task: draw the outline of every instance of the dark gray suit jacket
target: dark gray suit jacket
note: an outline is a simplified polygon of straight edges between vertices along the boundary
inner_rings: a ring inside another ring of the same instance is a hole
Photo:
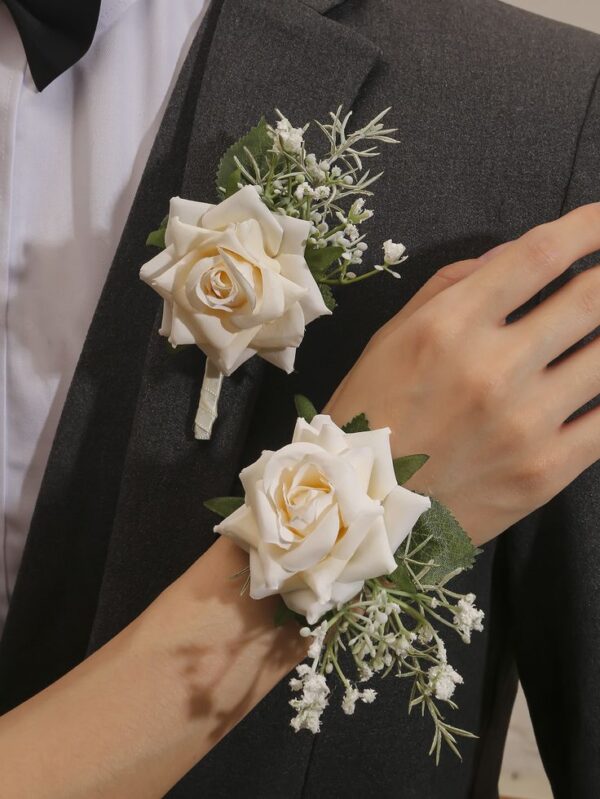
[[[215,0],[181,73],[158,135],[76,371],[46,471],[0,651],[0,708],[9,709],[56,679],[127,624],[214,542],[213,519],[201,504],[205,498],[231,493],[238,471],[261,451],[287,442],[293,426],[293,394],[300,390],[322,406],[370,337],[442,264],[476,255],[580,204],[600,199],[600,37],[489,0]],[[382,797],[459,799],[495,797],[505,731],[515,688],[516,661],[527,694],[542,754],[557,797],[584,799],[600,796],[600,689],[596,672],[600,654],[600,487],[594,466],[547,506],[490,545],[461,585],[476,592],[487,615],[487,627],[469,647],[453,643],[449,654],[465,678],[453,722],[479,733],[479,740],[465,743],[463,764],[447,753],[437,769],[426,753],[431,730],[426,720],[406,717],[407,685],[391,676],[380,684],[380,700],[349,719],[332,707],[320,736],[293,733],[290,727],[285,680],[168,795],[175,798],[307,799],[368,796],[375,785]],[[255,359],[225,383],[221,416],[211,443],[195,441],[190,434],[204,358],[193,346],[172,351],[157,332],[161,301],[138,278],[139,267],[149,257],[144,237],[161,219],[173,194],[215,202],[214,175],[220,153],[261,115],[278,106],[298,124],[342,104],[353,106],[357,124],[390,104],[402,144],[384,149],[385,176],[378,186],[370,235],[374,242],[391,234],[408,245],[411,256],[398,282],[382,276],[342,295],[335,315],[310,325],[291,378]]]

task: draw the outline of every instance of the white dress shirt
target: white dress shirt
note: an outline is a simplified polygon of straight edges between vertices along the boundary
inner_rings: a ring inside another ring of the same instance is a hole
[[[2,630],[40,485],[62,408],[82,346],[176,76],[209,0],[104,0],[93,45],[81,61],[39,93],[32,82],[19,36],[6,7],[0,2],[0,511],[3,525],[0,552],[0,626]]]

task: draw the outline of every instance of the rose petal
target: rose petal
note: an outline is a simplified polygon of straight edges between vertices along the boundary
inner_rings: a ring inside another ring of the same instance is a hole
[[[258,459],[251,464],[241,470],[239,477],[243,487],[246,492],[247,492],[255,487],[257,481],[263,478],[266,465],[274,454],[273,451],[268,450],[264,450]]]
[[[358,547],[339,576],[339,580],[345,582],[369,579],[386,575],[394,571],[396,567],[393,550],[391,549],[385,524],[383,518],[380,517],[374,521],[362,542]]]
[[[370,447],[374,454],[374,461],[369,490],[369,494],[373,499],[382,500],[398,485],[395,475],[390,445],[390,439],[391,429],[386,427],[371,431],[347,434],[347,442],[349,447]]]
[[[273,499],[269,499],[264,481],[264,475],[266,464],[270,461],[274,453],[266,449],[261,455],[258,460],[243,469],[240,473],[240,479],[246,495],[246,502],[253,510],[256,516],[257,508],[260,508],[261,517],[265,523],[258,521],[259,537],[263,542],[276,544],[285,548],[298,539],[292,532],[282,527],[279,523]]]
[[[199,250],[206,253],[212,253],[221,236],[219,232],[183,223],[178,217],[173,217],[169,221],[165,238],[165,244],[167,241],[167,232],[168,234],[169,246],[173,248],[176,256],[179,260],[194,250]]]
[[[221,522],[215,526],[214,531],[231,539],[246,551],[257,547],[259,542],[259,532],[253,512],[248,506],[244,504],[227,517]]]
[[[296,347],[290,347],[279,350],[275,349],[266,349],[261,348],[259,353],[261,358],[281,369],[288,374],[292,373],[294,369],[296,351]]]
[[[207,228],[215,230],[224,230],[229,224],[243,222],[251,218],[257,220],[262,230],[265,250],[270,256],[274,256],[279,250],[283,235],[283,231],[280,223],[259,197],[255,189],[251,186],[245,186],[219,204],[212,207],[205,213],[202,219],[202,225]]]
[[[316,445],[309,443],[296,443],[292,442],[271,453],[271,457],[264,462],[263,480],[266,491],[272,492],[273,488],[279,483],[282,470],[291,467],[296,467],[304,461],[311,461],[316,456],[323,453],[321,448]]]
[[[349,561],[368,533],[378,514],[372,513],[366,513],[351,525],[333,548],[329,557],[319,563],[309,571],[303,572],[306,583],[314,591],[321,602],[325,602],[330,600],[333,585],[339,578]]]
[[[284,276],[297,285],[305,288],[306,292],[300,301],[305,318],[306,325],[321,316],[331,315],[332,311],[328,309],[324,302],[322,294],[303,257],[281,254],[278,258]]]
[[[401,486],[396,486],[388,495],[383,503],[384,511],[384,519],[391,548],[395,552],[414,526],[420,516],[431,507],[431,501],[429,497],[420,495]]]
[[[316,525],[314,530],[301,542],[284,553],[279,559],[281,566],[289,572],[296,572],[311,568],[330,552],[337,538],[339,531],[339,513],[337,508],[334,504],[324,515]]]
[[[170,330],[168,340],[174,346],[193,344],[197,342],[194,334],[190,328],[190,318],[182,308],[177,305],[173,305],[172,309]]]
[[[337,581],[332,587],[332,600],[336,605],[338,604],[347,602],[356,597],[362,589],[364,585],[364,581],[363,579],[351,582]]]
[[[220,231],[214,231],[215,239],[214,246],[215,252],[219,249],[225,250],[234,256],[238,256],[240,261],[254,264],[256,259],[252,253],[245,247],[238,234],[241,226],[232,224],[224,230]],[[271,264],[274,260],[265,254],[264,259]],[[258,265],[262,262],[257,261]]]
[[[224,353],[206,343],[199,346],[206,355],[213,363],[225,376],[229,376],[235,372],[240,366],[254,356],[256,353],[253,349],[249,348],[244,349],[236,355],[230,352]]]
[[[170,201],[169,218],[178,217],[182,222],[190,225],[199,226],[202,218],[207,211],[214,206],[208,203],[200,202],[173,196]]]
[[[234,228],[236,237],[251,257],[259,263],[263,262],[266,258],[269,263],[272,261],[265,251],[262,228],[257,220],[253,218],[248,218],[236,224]]]
[[[253,346],[258,350],[265,348],[283,348],[290,347],[297,348],[300,344],[303,338],[305,330],[304,317],[300,306],[296,303],[279,319],[277,319],[263,326],[253,340]]]
[[[335,490],[336,496],[343,522],[347,526],[366,512],[370,512],[372,508],[376,508],[378,512],[382,512],[379,503],[371,499],[367,493],[363,490],[358,476],[349,460],[340,455],[331,455],[323,450],[322,452],[314,456],[314,460]]]
[[[219,248],[219,253],[231,274],[243,291],[247,299],[247,304],[236,310],[235,318],[244,314],[244,307],[246,307],[248,316],[252,316],[257,303],[256,291],[252,281],[248,279],[242,264],[235,258],[230,255],[226,250]],[[244,326],[246,328],[259,326],[260,322],[257,318],[252,326],[250,323]],[[240,327],[237,321],[234,317],[231,321],[236,327]]]
[[[348,449],[343,457],[351,464],[363,492],[368,493],[374,461],[374,455],[371,449],[366,447],[361,448]]]
[[[232,332],[226,328],[221,317],[210,313],[198,313],[184,317],[192,331],[195,342],[205,353],[221,370],[225,375],[229,375],[245,360],[254,354],[254,350],[246,351],[257,332],[258,328]]]
[[[166,299],[172,299],[176,287],[184,282],[188,273],[193,266],[196,260],[196,253],[191,253],[178,260],[173,260],[170,266],[154,276],[151,281],[151,285],[160,295]]]
[[[270,593],[279,592],[290,576],[288,572],[284,570],[280,563],[280,549],[274,545],[259,543],[257,551],[262,567],[262,574],[266,585]]]
[[[264,294],[266,294],[267,286],[274,284],[277,280],[277,284],[281,286],[284,298],[284,311],[288,310],[293,306],[299,303],[301,304],[303,298],[307,293],[305,288],[296,284],[288,279],[283,275],[274,273],[262,268],[261,271],[264,280],[265,273],[268,276],[264,282]]]
[[[166,300],[163,303],[163,311],[161,323],[161,326],[159,330],[160,335],[169,337],[170,335],[172,324],[172,304]]]
[[[337,605],[349,601],[358,595],[364,585],[363,581],[348,583],[335,583],[332,587],[332,599],[326,602],[321,602],[312,590],[308,587],[282,592],[282,597],[287,606],[293,611],[306,617],[308,623],[313,625],[326,613]]]
[[[249,591],[251,599],[261,599],[278,592],[269,588],[266,582],[262,563],[257,550],[251,549],[249,553],[250,584]]]
[[[238,328],[252,327],[269,323],[283,315],[286,306],[285,287],[281,278],[275,272],[254,267],[255,274],[254,281],[258,295],[260,286],[260,298],[250,313],[237,313],[232,321]]]
[[[258,528],[260,541],[269,544],[274,544],[287,547],[290,542],[283,541],[280,531],[281,527],[277,513],[271,502],[264,492],[263,487],[263,481],[257,481],[256,485],[249,487],[246,496],[246,502],[252,509],[255,515]]]
[[[347,449],[347,436],[331,419],[328,415],[317,414],[310,424],[300,417],[297,421],[292,442],[309,442],[317,445],[329,452],[333,454],[341,453]]]
[[[335,603],[332,601],[325,603],[319,602],[313,591],[308,588],[287,592],[282,594],[282,598],[286,605],[293,611],[306,617],[308,623],[312,625],[323,615],[334,607]]]
[[[277,218],[283,230],[283,235],[279,250],[281,255],[283,254],[301,256],[303,261],[307,241],[310,235],[311,223],[306,220],[301,220],[293,217],[283,216]]]
[[[167,247],[143,265],[140,270],[139,275],[142,280],[150,286],[154,287],[154,281],[167,270],[171,269],[176,262],[174,247]]]

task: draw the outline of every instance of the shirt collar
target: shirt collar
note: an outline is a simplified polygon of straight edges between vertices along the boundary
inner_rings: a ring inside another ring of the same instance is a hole
[[[95,36],[95,40],[113,25],[134,3],[138,2],[138,0],[101,0],[100,12]]]

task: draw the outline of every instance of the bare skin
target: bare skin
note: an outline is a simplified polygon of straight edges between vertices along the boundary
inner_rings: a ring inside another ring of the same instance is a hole
[[[521,319],[507,326],[505,318],[581,258],[600,249],[600,202],[580,207],[554,222],[545,223],[479,259],[458,262],[439,271],[396,316],[375,334],[324,410],[339,424],[364,411],[373,427],[391,427],[393,455],[425,453],[431,458],[406,486],[433,495],[449,507],[477,544],[485,543],[552,498],[600,457],[600,408],[591,411],[566,424],[568,417],[600,393],[600,338],[554,364],[550,364],[600,324],[600,266],[583,272]]]
[[[159,799],[255,706],[305,655],[306,641],[298,636],[298,626],[274,627],[275,597],[255,602],[239,594],[242,581],[229,578],[247,566],[248,556],[228,539],[221,538],[126,629],[63,678],[0,719],[0,768],[3,799]]]
[[[566,425],[566,418],[600,392],[600,338],[557,364],[548,364],[597,326],[600,319],[600,270],[596,267],[580,275],[524,318],[507,327],[505,318],[582,256],[600,249],[600,202],[538,227],[479,259],[459,262],[442,269],[370,342],[325,409],[341,424],[364,410],[374,427],[390,426],[394,455],[426,452],[431,458],[407,485],[445,501],[478,544],[488,540],[550,499],[600,456],[600,410],[593,410]],[[0,719],[0,766],[3,799],[159,799],[258,703],[305,654],[305,639],[299,639],[296,628],[273,627],[274,598],[257,602],[239,596],[239,583],[227,578],[247,566],[247,556],[227,539],[222,538],[118,636],[55,684]]]

